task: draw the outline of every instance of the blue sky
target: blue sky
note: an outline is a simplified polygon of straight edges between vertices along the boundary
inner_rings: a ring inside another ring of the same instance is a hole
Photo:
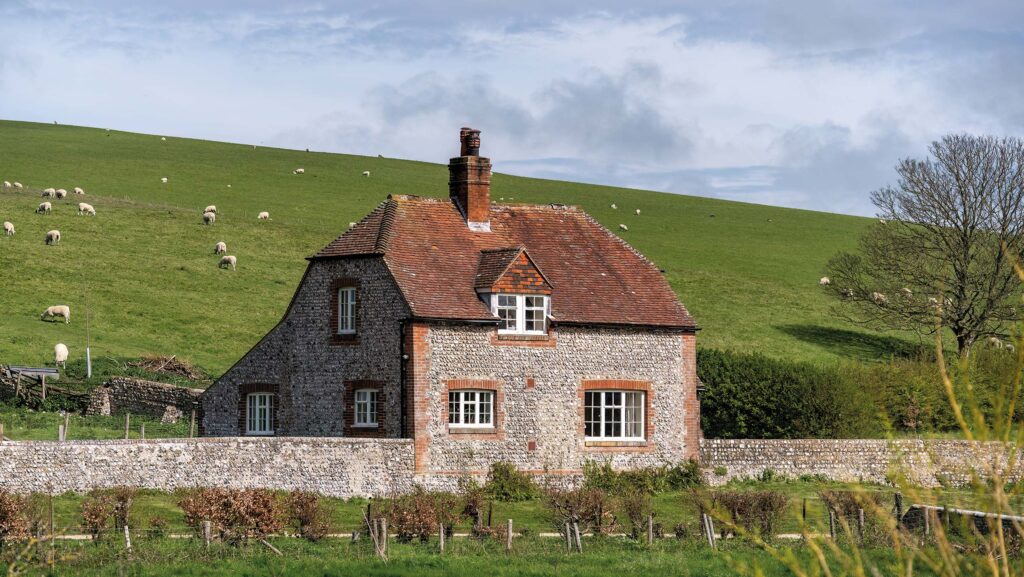
[[[457,152],[457,128],[467,124],[483,130],[483,151],[501,172],[634,187],[870,216],[869,191],[895,182],[894,165],[900,157],[926,155],[928,143],[949,131],[1021,136],[1024,113],[1024,2],[835,2],[811,0],[784,2],[539,1],[495,2],[301,2],[257,1],[69,2],[0,0],[0,118],[87,125],[143,132],[444,162]]]

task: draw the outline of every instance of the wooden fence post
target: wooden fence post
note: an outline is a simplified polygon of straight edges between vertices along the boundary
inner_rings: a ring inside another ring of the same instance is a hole
[[[203,520],[203,530],[205,545],[208,550],[211,544],[212,534],[211,525],[211,521],[207,520]]]
[[[924,524],[925,536],[930,535],[931,530],[930,523],[930,510],[926,508],[923,509],[924,517]]]
[[[573,521],[573,527],[575,534],[575,540],[577,551],[582,554],[582,546],[581,537],[578,522]]]
[[[802,503],[802,513],[801,517],[803,525],[806,525],[807,519],[807,498],[803,498]]]
[[[127,552],[131,552],[132,548],[129,527],[126,523],[124,529],[124,533],[126,548]]]
[[[129,439],[130,425],[130,413],[125,413],[124,436],[125,440]]]
[[[832,540],[836,540],[836,517],[834,512],[830,507],[829,512],[829,533]]]
[[[64,425],[59,423],[58,428],[58,442],[63,442],[65,439],[65,432]]]
[[[446,528],[443,522],[439,522],[439,549],[441,554],[443,554],[445,550]]]
[[[4,440],[4,428],[3,423],[0,423],[0,444],[2,444]]]
[[[196,415],[196,411],[194,408],[191,412],[191,418],[189,432],[189,438],[194,438],[195,436]]]
[[[389,534],[388,536],[387,517],[382,517],[380,521],[381,526],[382,542],[383,544],[382,549],[385,555],[387,554],[388,546]]]
[[[140,438],[141,440],[145,440],[145,423],[143,422],[140,426]]]
[[[654,539],[653,522],[653,514],[649,514],[647,518],[647,542],[649,546],[653,544]]]
[[[507,524],[506,547],[506,551],[510,553],[512,551],[513,529],[513,520],[508,518]]]
[[[863,508],[858,508],[858,523],[859,537],[861,542],[863,543],[865,535],[865,514]]]
[[[45,401],[47,393],[46,380],[45,374],[41,376],[41,401]]]
[[[894,495],[894,508],[896,519],[898,523],[902,523],[903,511],[903,501],[901,492],[896,492]]]
[[[69,421],[70,417],[70,413],[65,412],[64,417],[64,440],[66,440],[69,432],[69,427],[70,423]]]
[[[572,546],[571,527],[569,522],[565,522],[565,536],[566,542],[567,552],[572,552]]]

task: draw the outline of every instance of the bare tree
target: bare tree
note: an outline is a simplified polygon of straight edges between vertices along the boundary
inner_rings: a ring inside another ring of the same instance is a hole
[[[1015,303],[1022,290],[1013,268],[1014,258],[1019,260],[1024,248],[1024,140],[949,134],[930,146],[931,159],[902,159],[897,166],[899,186],[881,188],[870,195],[879,212],[879,222],[868,229],[861,239],[859,254],[839,253],[826,265],[831,282],[825,287],[843,303],[838,309],[849,319],[867,324],[931,333],[943,326],[953,332],[960,355],[968,351],[972,344],[985,337],[1005,338],[1011,323],[1021,318]]]

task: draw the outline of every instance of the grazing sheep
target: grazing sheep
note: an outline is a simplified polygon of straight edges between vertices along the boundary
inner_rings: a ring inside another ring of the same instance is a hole
[[[912,298],[913,294],[912,290],[906,287],[904,287],[900,289],[900,291],[901,295],[906,298]]]
[[[226,268],[230,266],[231,270],[236,270],[236,264],[237,260],[235,256],[231,255],[227,255],[222,257],[219,263],[219,268]]]
[[[166,177],[161,177],[161,182],[165,184],[168,182],[168,178]]]
[[[845,288],[840,291],[841,295],[846,298],[849,298],[854,296],[854,291],[849,288]]]
[[[80,187],[74,187],[73,192],[78,195],[85,195],[85,190]]]
[[[822,286],[827,286],[831,284],[830,278],[826,276],[821,278],[819,281],[819,285]]]
[[[293,170],[293,174],[297,174],[296,175],[300,174],[304,174],[305,171],[304,168],[297,168]]]
[[[47,188],[42,191],[41,197],[54,197],[57,191],[53,188]]]
[[[881,218],[877,220],[879,223],[884,225],[888,223],[887,222],[886,219],[881,219]]]
[[[19,182],[14,182],[13,185],[14,188],[21,189],[23,188],[23,185]]]
[[[349,224],[349,228],[355,227],[357,223],[355,222],[350,222]]]
[[[161,141],[166,141],[166,137],[161,137]]]
[[[1011,343],[1006,343],[1005,345],[1005,349],[1012,353],[1015,352],[1015,348],[1013,344]]]
[[[624,224],[620,224],[619,227],[622,231],[627,231],[629,230],[627,226]]]
[[[617,210],[618,207],[617,206],[614,202],[612,205],[611,203],[611,208]]]
[[[55,366],[60,366],[66,368],[66,362],[68,358],[69,354],[67,346],[62,343],[57,343],[54,348],[55,362]]]
[[[639,209],[635,209],[635,213],[638,217],[641,213],[641,210]]]
[[[214,254],[219,255],[226,254],[226,243],[222,241],[216,243],[214,250]]]
[[[13,223],[6,220],[3,224],[4,231],[6,236],[11,236],[15,235],[15,229]]]
[[[871,295],[871,300],[877,304],[883,306],[888,304],[888,299],[886,295],[882,293],[878,292],[873,292]]]
[[[988,344],[995,348],[999,349],[1003,349],[1006,344],[999,338],[995,336],[990,336],[987,340]]]
[[[203,212],[206,213],[208,212],[217,213],[217,207],[214,205],[210,205],[205,208]]]
[[[87,203],[83,202],[78,204],[78,215],[87,215],[96,216],[96,212],[93,206]]]
[[[46,233],[45,240],[45,244],[48,245],[59,244],[61,236],[60,230],[51,230]]]
[[[269,212],[265,211],[258,213],[258,220],[268,220],[270,219]]]
[[[3,183],[4,188],[11,188],[12,186],[11,182],[4,180]]]
[[[369,177],[371,173],[367,170],[362,172],[362,176],[367,177]]]
[[[203,214],[203,223],[206,225],[213,225],[216,220],[216,213],[208,212]]]
[[[67,192],[66,189],[57,189],[55,192],[55,197],[58,199],[63,199],[67,196]]]
[[[934,297],[928,297],[928,302],[931,307],[935,309],[941,309],[941,306],[938,300]]]
[[[55,318],[59,316],[64,318],[66,324],[70,324],[70,308],[66,305],[49,306],[42,314],[40,318],[44,320],[47,318]]]
[[[36,212],[41,214],[44,213],[50,213],[52,210],[52,204],[48,201],[46,202],[41,202],[36,211]]]
[[[230,188],[233,186],[231,184],[227,184],[227,187]]]

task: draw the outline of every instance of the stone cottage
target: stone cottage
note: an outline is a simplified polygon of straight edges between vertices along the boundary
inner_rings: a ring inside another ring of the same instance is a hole
[[[498,459],[535,473],[576,474],[585,460],[609,460],[619,469],[678,461],[698,455],[700,434],[695,359],[695,322],[652,262],[575,206],[493,203],[490,196],[491,162],[479,154],[479,130],[461,130],[461,155],[450,160],[449,200],[393,194],[358,223],[314,255],[281,321],[203,395],[203,433],[214,436],[264,435],[399,438],[413,439],[416,474],[439,476],[481,472]]]

